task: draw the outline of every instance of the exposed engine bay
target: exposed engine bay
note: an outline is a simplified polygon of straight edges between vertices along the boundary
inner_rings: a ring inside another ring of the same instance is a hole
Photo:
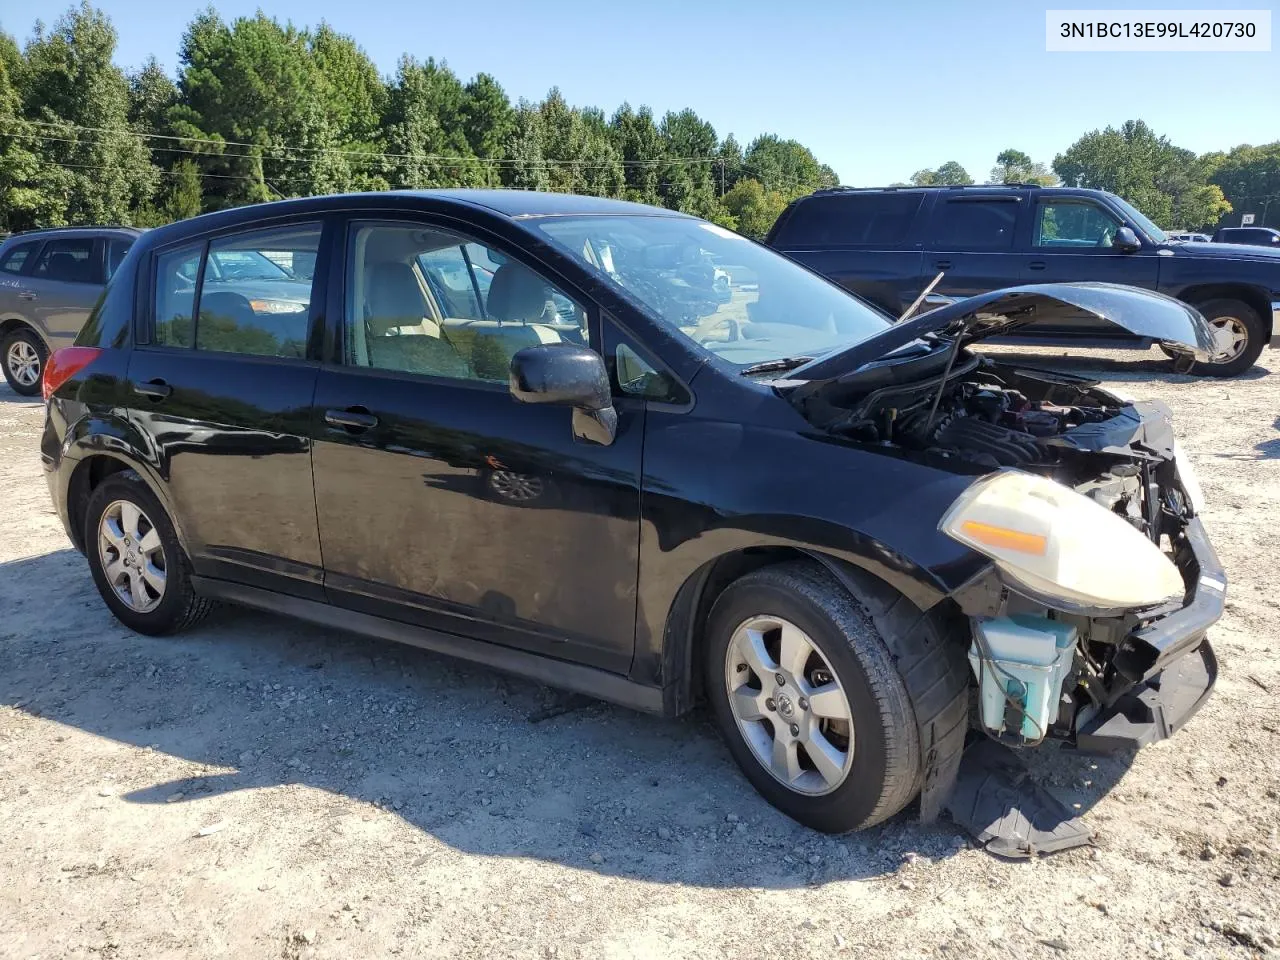
[[[1176,488],[1161,494],[1163,475],[1174,454],[1170,411],[1156,402],[1127,403],[1096,387],[1098,382],[1053,372],[1005,365],[971,356],[950,371],[943,388],[941,376],[906,384],[890,384],[844,398],[830,392],[810,399],[808,411],[829,430],[848,438],[918,456],[952,469],[981,473],[1008,467],[1039,474],[1071,487],[1118,514],[1158,542],[1163,510],[1179,517],[1187,512]]]

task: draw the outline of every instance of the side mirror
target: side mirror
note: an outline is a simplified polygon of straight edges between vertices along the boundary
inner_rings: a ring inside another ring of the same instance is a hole
[[[609,377],[602,358],[591,349],[573,344],[561,343],[532,346],[518,351],[511,360],[509,386],[511,394],[521,403],[550,404],[573,407],[573,434],[580,439],[606,446],[612,443],[616,434],[617,417],[612,401]]]
[[[1117,249],[1125,253],[1130,253],[1135,252],[1141,249],[1141,244],[1136,234],[1133,229],[1127,226],[1121,226],[1117,230],[1112,241],[1112,246]]]

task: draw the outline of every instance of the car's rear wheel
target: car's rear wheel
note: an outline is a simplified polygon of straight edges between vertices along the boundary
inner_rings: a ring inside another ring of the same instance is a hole
[[[7,334],[0,343],[0,356],[6,381],[13,390],[22,396],[33,396],[40,392],[42,375],[47,357],[47,351],[39,336],[28,328],[18,328]]]
[[[1210,361],[1197,361],[1188,365],[1193,374],[1219,377],[1233,377],[1251,368],[1259,357],[1266,343],[1266,332],[1261,318],[1251,306],[1239,300],[1224,298],[1211,300],[1195,305],[1211,326],[1224,352],[1221,358]],[[1166,348],[1177,364],[1181,358],[1173,354]]]
[[[707,695],[723,737],[744,774],[769,802],[802,824],[830,833],[869,827],[898,813],[921,791],[927,758],[931,765],[957,763],[967,727],[967,675],[935,623],[897,595],[885,605],[885,596],[856,598],[821,565],[797,562],[762,568],[734,582],[719,596],[709,619],[706,658]]]
[[[126,470],[108,476],[92,493],[86,512],[84,530],[85,551],[97,589],[114,615],[127,626],[141,634],[160,635],[175,633],[202,619],[211,608],[211,601],[196,596],[191,583],[189,564],[171,522],[158,499],[135,471]]]

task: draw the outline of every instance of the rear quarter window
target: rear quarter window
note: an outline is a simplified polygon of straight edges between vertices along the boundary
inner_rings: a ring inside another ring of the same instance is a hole
[[[923,200],[923,194],[918,192],[886,192],[837,194],[813,197],[800,201],[781,225],[773,241],[775,246],[790,248],[825,247],[892,247],[905,242],[911,225]]]

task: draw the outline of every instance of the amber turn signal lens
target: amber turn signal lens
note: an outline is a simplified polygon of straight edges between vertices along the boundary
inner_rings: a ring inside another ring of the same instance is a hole
[[[989,546],[1002,548],[1028,554],[1043,556],[1047,548],[1047,538],[1041,535],[1028,533],[970,520],[962,522],[961,529],[974,540]]]

